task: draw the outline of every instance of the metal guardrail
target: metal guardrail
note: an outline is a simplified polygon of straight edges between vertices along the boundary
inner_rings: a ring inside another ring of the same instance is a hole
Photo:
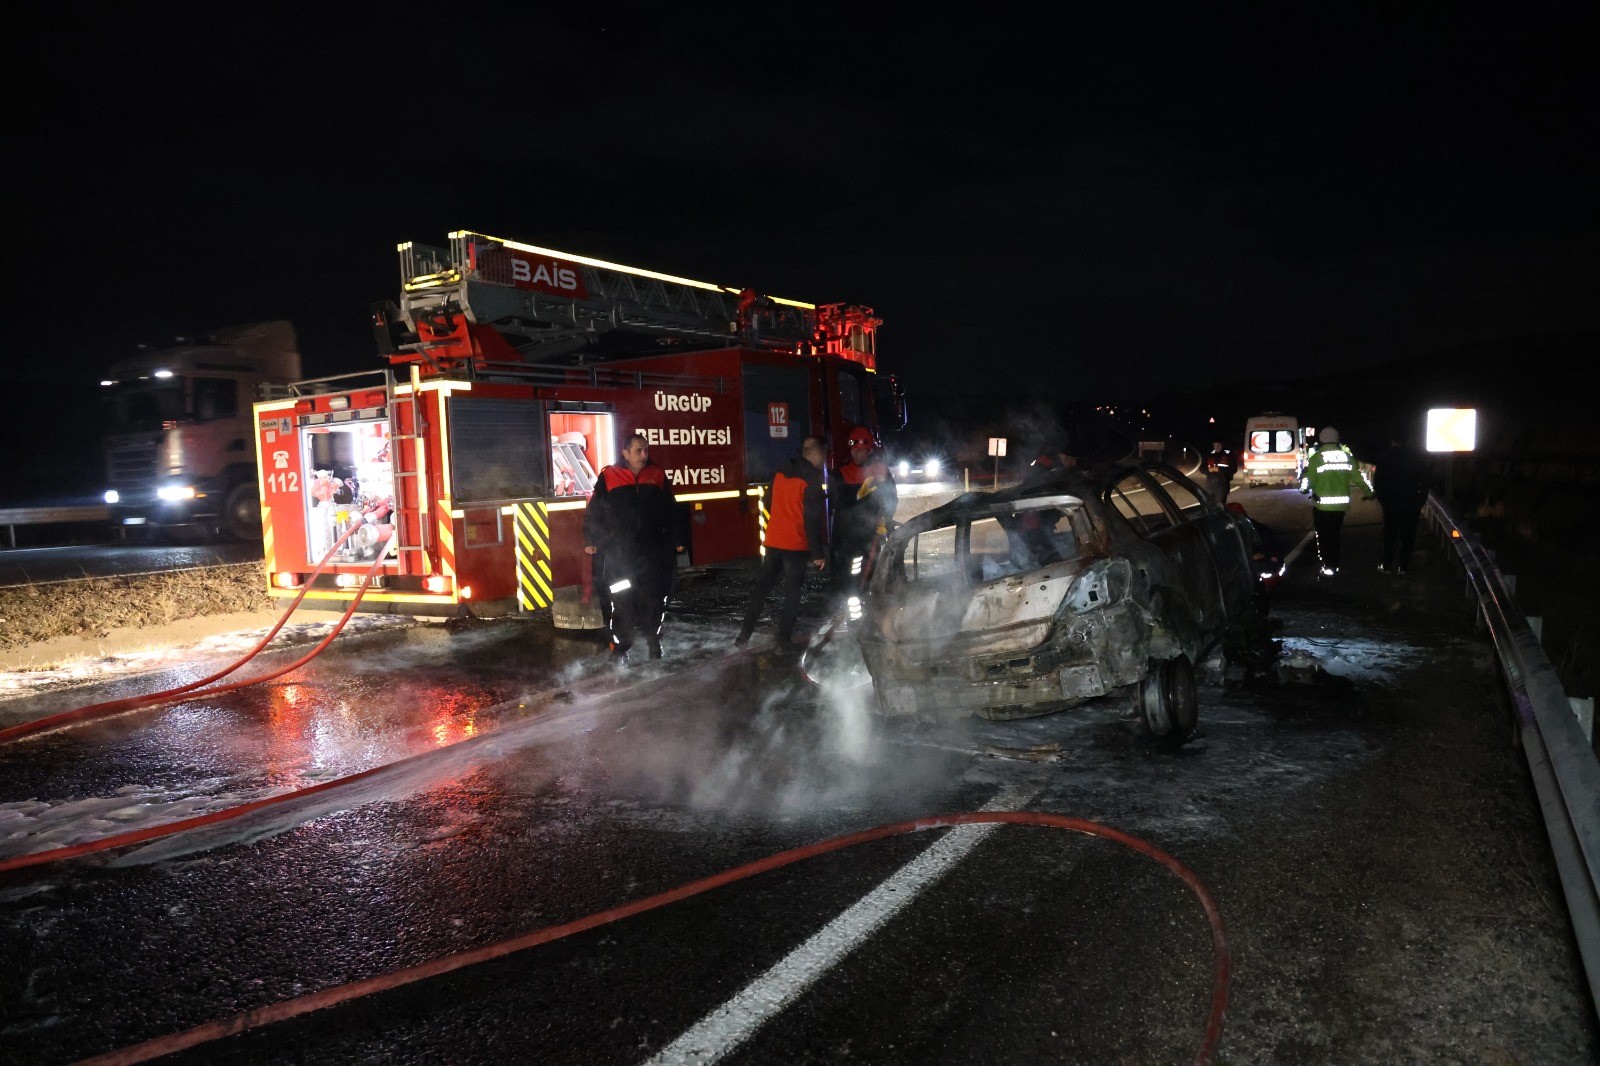
[[[1507,582],[1488,551],[1471,532],[1462,528],[1437,497],[1430,493],[1426,511],[1444,541],[1454,545],[1468,581],[1468,596],[1476,600],[1475,610],[1489,631],[1515,706],[1523,750],[1533,778],[1595,1008],[1600,1011],[1600,823],[1600,764],[1556,673],[1526,617],[1518,610]]]
[[[8,544],[12,549],[16,547],[15,527],[19,525],[83,522],[109,522],[110,510],[106,505],[82,505],[80,506],[31,507],[0,509],[0,524],[6,527]]]

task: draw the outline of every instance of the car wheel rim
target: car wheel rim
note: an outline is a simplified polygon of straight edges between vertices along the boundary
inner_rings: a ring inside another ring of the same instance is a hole
[[[1193,733],[1197,720],[1197,705],[1192,668],[1186,658],[1181,657],[1153,665],[1149,675],[1140,688],[1141,710],[1145,724],[1153,735],[1160,737],[1174,735],[1186,738]]]
[[[1167,683],[1166,663],[1152,664],[1149,675],[1140,687],[1141,709],[1144,722],[1154,736],[1164,736],[1172,730],[1173,722],[1170,717],[1166,691]]]
[[[1197,702],[1192,668],[1186,659],[1180,658],[1168,663],[1164,671],[1167,676],[1167,683],[1163,686],[1168,720],[1173,732],[1186,736],[1191,734],[1197,722]]]

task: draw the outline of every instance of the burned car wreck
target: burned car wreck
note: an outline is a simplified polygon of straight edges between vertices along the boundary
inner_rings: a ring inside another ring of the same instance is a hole
[[[1094,469],[1067,471],[992,493],[969,493],[896,527],[881,548],[851,626],[883,713],[933,719],[974,714],[991,720],[1031,717],[1102,701],[1141,731],[1178,745],[1193,737],[1198,724],[1194,671],[1202,662],[1256,661],[1271,654],[1246,524],[1169,465],[1127,463]]]

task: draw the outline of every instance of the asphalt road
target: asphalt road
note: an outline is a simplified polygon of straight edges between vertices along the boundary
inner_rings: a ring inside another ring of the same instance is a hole
[[[85,578],[137,574],[252,561],[263,557],[260,542],[220,541],[198,545],[138,544],[78,545],[23,548],[0,551],[0,587]]]
[[[893,820],[994,806],[1093,818],[1152,842],[1190,867],[1218,898],[1234,960],[1221,1062],[1594,1061],[1600,1043],[1536,808],[1483,642],[1472,635],[1453,571],[1434,554],[1407,580],[1379,576],[1372,510],[1357,509],[1347,543],[1347,578],[1319,583],[1302,562],[1275,604],[1287,649],[1319,658],[1327,671],[1312,683],[1203,687],[1201,736],[1177,754],[1152,748],[1102,707],[1016,723],[913,729],[876,720],[859,691],[822,691],[771,651],[729,648],[746,575],[711,571],[682,589],[665,637],[666,660],[611,674],[594,644],[521,621],[418,627],[340,643],[298,674],[238,693],[121,717],[0,748],[0,855],[160,820],[432,751],[405,780],[119,853],[0,875],[0,1041],[19,1062],[63,1063],[234,1013],[563,922],[793,847]],[[821,1062],[1187,1062],[1199,1045],[1213,976],[1208,927],[1194,896],[1162,865],[1104,840],[1039,827],[918,833],[815,859],[547,946],[199,1048],[176,1059],[211,1062]],[[197,661],[178,670],[0,704],[0,725],[106,697],[170,686],[214,667]],[[1304,521],[1294,493],[1238,493],[1248,508]]]

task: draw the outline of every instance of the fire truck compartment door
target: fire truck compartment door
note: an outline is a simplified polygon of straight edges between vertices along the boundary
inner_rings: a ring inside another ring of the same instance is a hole
[[[476,397],[466,394],[450,396],[449,424],[453,497],[457,503],[474,503],[538,497],[548,493],[548,437],[541,405],[527,400]]]
[[[742,368],[746,479],[750,483],[767,483],[779,468],[799,451],[801,440],[815,432],[811,424],[809,376],[806,368],[748,364]],[[786,404],[786,415],[781,430],[775,432],[772,408],[774,404]]]

